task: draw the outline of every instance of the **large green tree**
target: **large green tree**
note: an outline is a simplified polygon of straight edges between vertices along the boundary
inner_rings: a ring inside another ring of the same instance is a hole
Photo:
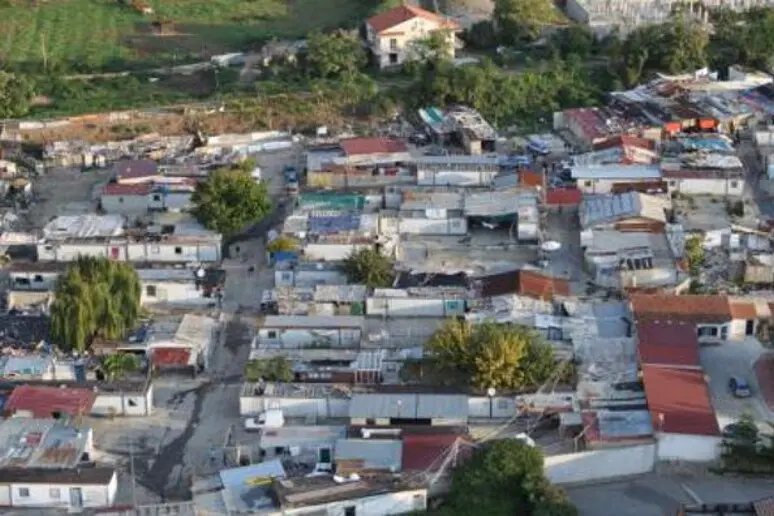
[[[82,351],[88,348],[93,338],[119,339],[136,323],[139,313],[141,289],[140,282],[135,269],[129,264],[109,260],[105,258],[80,257],[69,265],[57,282],[54,300],[51,307],[51,335],[53,340],[64,349]]]
[[[111,381],[120,379],[129,373],[137,370],[140,365],[137,355],[129,353],[116,353],[104,357],[101,363],[101,368],[107,379]]]
[[[480,389],[495,388],[515,389],[538,386],[550,378],[556,367],[553,352],[550,346],[524,326],[500,325],[493,323],[473,324],[455,319],[450,319],[435,333],[426,346],[428,353],[442,371],[447,371],[450,377],[462,377],[468,380],[472,386]]]
[[[381,288],[390,286],[394,277],[393,262],[390,258],[374,248],[366,248],[352,253],[344,260],[343,267],[348,279],[351,283],[361,284],[375,288]]]
[[[552,0],[494,0],[494,18],[502,41],[513,43],[520,41],[534,41],[539,37],[541,28],[557,19],[557,12]]]
[[[222,168],[209,175],[206,181],[199,183],[192,197],[192,201],[194,205],[193,213],[204,226],[225,235],[231,235],[243,229],[250,224],[261,220],[270,210],[270,204],[266,187],[264,183],[255,181],[249,172],[238,168]]]
[[[328,34],[315,31],[310,34],[307,39],[306,66],[308,72],[312,77],[331,78],[337,78],[353,76],[366,65],[366,56],[362,44],[356,35],[340,31]]]
[[[0,119],[5,118],[15,118],[23,116],[28,113],[32,100],[35,95],[35,86],[33,81],[27,77],[7,72],[0,71]]]
[[[518,439],[495,440],[479,445],[468,460],[456,468],[453,473],[450,493],[441,508],[440,514],[444,516],[457,516],[479,514],[490,516],[577,516],[577,510],[560,489],[550,484],[544,475],[542,454],[538,448],[531,447]]]

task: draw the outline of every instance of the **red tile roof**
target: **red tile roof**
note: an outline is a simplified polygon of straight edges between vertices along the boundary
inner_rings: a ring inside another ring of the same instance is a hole
[[[151,191],[152,187],[153,186],[147,183],[132,184],[108,183],[102,190],[102,196],[147,196]]]
[[[574,120],[578,125],[583,137],[591,142],[608,134],[608,128],[606,123],[597,110],[592,108],[577,108],[575,109],[565,110],[563,114],[566,119]]]
[[[10,413],[18,411],[30,411],[34,417],[43,418],[51,418],[54,413],[74,415],[89,414],[96,398],[96,394],[89,389],[71,388],[45,387],[24,385],[15,388],[4,406],[4,410]]]
[[[718,423],[710,400],[709,391],[702,371],[666,368],[646,365],[642,367],[644,384],[649,410],[653,419],[654,430],[667,433],[715,436],[719,434]]]
[[[628,135],[620,135],[608,138],[593,144],[593,150],[603,150],[618,147],[623,147],[627,146],[636,147],[648,150],[655,150],[655,142],[649,139]]]
[[[526,270],[521,270],[519,277],[519,294],[540,299],[548,300],[552,299],[555,295],[564,296],[570,296],[570,290],[569,281],[562,279],[548,276],[536,271]]]
[[[444,454],[448,451],[458,438],[465,440],[458,435],[443,433],[438,434],[404,434],[402,438],[403,443],[401,468],[402,466],[402,471],[423,471],[429,469],[432,471],[439,469],[443,461]],[[460,452],[469,453],[470,448],[460,446]]]
[[[737,301],[732,301],[729,305],[731,314],[734,319],[751,320],[757,319],[758,317],[757,309],[755,303],[751,302]]]
[[[549,205],[555,205],[576,206],[581,203],[583,196],[581,191],[576,188],[557,188],[555,189],[549,189],[546,194],[545,203]]]
[[[638,343],[638,350],[641,364],[666,366],[680,368],[700,368],[699,351],[699,344],[695,325],[687,322],[679,321],[641,320],[636,323]]]
[[[151,361],[154,366],[167,367],[181,367],[191,365],[191,350],[187,348],[165,348],[160,347],[156,348],[153,348]]]
[[[519,182],[520,186],[525,187],[542,187],[544,182],[543,179],[543,175],[540,173],[528,170],[523,170],[519,172]]]
[[[631,294],[630,299],[633,311],[636,319],[651,319],[681,321],[700,323],[710,323],[729,322],[732,318],[728,300],[725,296],[713,295],[682,295],[684,296],[661,294]]]
[[[366,23],[378,34],[407,21],[419,17],[436,22],[445,27],[453,29],[459,29],[458,23],[432,12],[413,6],[402,4],[393,8],[378,14],[366,20]]]
[[[405,142],[397,139],[374,137],[363,137],[361,138],[353,138],[341,140],[340,145],[345,154],[349,156],[372,154],[397,153],[407,152],[407,147]]]
[[[158,171],[158,166],[154,161],[146,159],[142,159],[140,160],[128,160],[116,162],[113,167],[114,174],[118,177],[125,178],[136,178],[156,175]]]

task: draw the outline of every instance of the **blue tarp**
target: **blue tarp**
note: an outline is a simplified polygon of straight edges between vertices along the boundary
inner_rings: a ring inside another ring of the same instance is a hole
[[[277,252],[270,253],[270,260],[272,265],[280,262],[291,261],[297,261],[298,257],[297,253],[288,251],[281,251]]]
[[[308,223],[308,228],[310,233],[321,234],[332,234],[356,230],[360,228],[360,215],[357,213],[342,213],[333,215],[326,215],[310,216]]]
[[[684,149],[690,151],[698,151],[703,150],[717,152],[734,152],[734,148],[729,142],[722,138],[707,138],[687,137],[683,137],[678,139]]]
[[[499,162],[500,166],[508,168],[529,167],[531,163],[531,161],[529,157],[525,155],[510,155],[501,157]]]

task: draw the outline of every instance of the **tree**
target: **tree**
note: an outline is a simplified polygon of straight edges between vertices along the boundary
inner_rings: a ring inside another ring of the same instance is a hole
[[[82,256],[69,265],[57,282],[51,309],[51,338],[66,350],[75,350],[82,352],[87,349],[94,337],[109,339],[122,338],[127,330],[133,327],[139,317],[141,288],[139,279],[135,270],[131,265],[102,258],[86,257]]]
[[[702,237],[695,235],[686,239],[685,248],[685,256],[689,271],[692,276],[698,276],[704,261],[704,250],[702,244]]]
[[[382,288],[390,286],[394,277],[392,260],[374,248],[366,248],[352,253],[344,260],[343,267],[349,282],[358,284],[362,284],[374,288]]]
[[[473,324],[455,319],[450,319],[432,336],[427,345],[428,354],[437,362],[439,368],[451,376],[462,375],[473,386],[479,389],[496,388],[515,389],[542,384],[552,376],[556,368],[552,348],[523,326],[499,325],[493,323]]]
[[[193,213],[204,226],[225,235],[231,235],[245,228],[248,224],[258,222],[270,211],[270,204],[266,187],[264,183],[255,181],[248,172],[239,169],[221,168],[208,176],[207,180],[199,183],[192,197],[192,201],[194,205]]]
[[[470,27],[465,34],[465,39],[469,48],[487,50],[495,47],[498,42],[497,34],[493,24],[490,20],[482,20],[475,23]]]
[[[27,114],[31,105],[32,100],[36,94],[35,90],[35,86],[32,80],[26,77],[12,73],[0,71],[0,118],[15,118],[23,116]]]
[[[272,253],[283,252],[290,252],[297,251],[300,247],[300,242],[295,238],[285,235],[280,235],[280,236],[268,243],[265,250]]]
[[[594,47],[594,35],[588,27],[579,25],[573,25],[569,27],[558,31],[551,36],[550,40],[552,45],[562,57],[566,57],[572,54],[574,54],[586,59],[591,54]]]
[[[101,363],[101,368],[108,380],[113,381],[121,378],[131,372],[136,371],[139,367],[139,360],[136,355],[129,353],[117,353],[104,357]]]
[[[540,36],[541,27],[556,20],[556,13],[554,5],[550,0],[495,0],[494,15],[500,37],[505,42],[514,43],[521,40],[534,41]]]
[[[283,357],[278,356],[270,359],[260,360],[249,360],[246,365],[245,370],[245,377],[248,382],[257,382],[262,379],[266,381],[281,382],[291,382],[293,379],[293,373],[290,362]]]
[[[477,447],[470,458],[453,471],[450,493],[441,509],[441,514],[451,516],[475,514],[485,514],[489,516],[577,516],[577,510],[567,499],[563,491],[551,485],[544,475],[542,454],[539,449],[532,447],[517,439],[504,439],[491,441]]]
[[[329,34],[324,34],[316,30],[309,35],[307,40],[306,65],[307,71],[312,77],[331,78],[337,78],[355,75],[366,63],[366,56],[362,45],[356,35],[340,31]]]

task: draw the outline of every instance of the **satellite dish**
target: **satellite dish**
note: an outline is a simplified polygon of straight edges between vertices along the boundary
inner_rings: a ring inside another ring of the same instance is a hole
[[[197,278],[201,279],[205,277],[205,271],[203,268],[199,268],[196,272],[196,274]]]
[[[560,242],[554,241],[545,241],[541,246],[541,250],[545,252],[553,252],[558,251],[561,247],[562,246]]]

